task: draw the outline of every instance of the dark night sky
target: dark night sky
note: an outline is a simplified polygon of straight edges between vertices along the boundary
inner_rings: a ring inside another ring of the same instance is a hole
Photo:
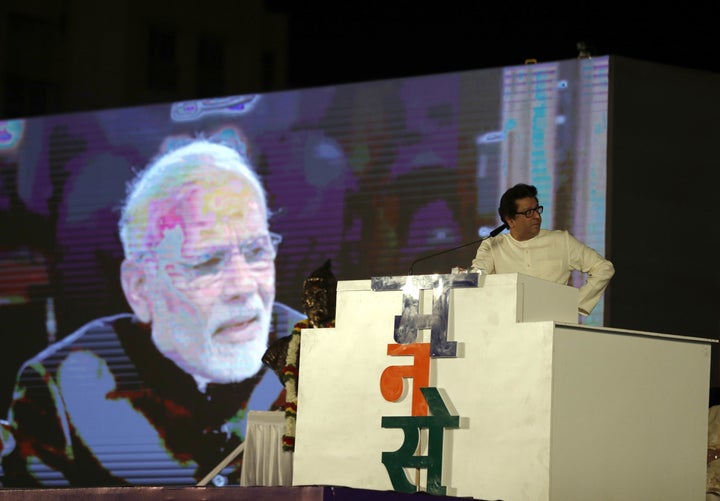
[[[710,6],[676,4],[672,9],[657,3],[628,1],[622,9],[609,2],[564,1],[526,6],[519,2],[452,1],[427,3],[400,1],[353,3],[284,2],[280,9],[290,13],[290,87],[302,87],[522,64],[531,57],[541,62],[577,57],[577,41],[585,41],[594,55],[615,55],[672,65],[718,72],[720,68],[720,52],[717,41],[718,20]]]
[[[431,2],[400,0],[331,1],[323,0],[264,0],[265,8],[288,16],[287,82],[279,88],[224,88],[226,95],[291,89],[524,64],[529,58],[541,62],[575,58],[579,54],[575,44],[584,40],[593,55],[615,55],[676,66],[720,72],[720,52],[717,41],[718,23],[712,2],[677,3],[671,8],[654,2],[627,0],[620,8],[611,2],[557,0],[553,2],[454,0]],[[83,103],[77,103],[78,109],[24,109],[22,100],[13,101],[12,116],[29,116],[39,113],[83,111]],[[145,102],[131,102],[128,97],[108,97],[101,107],[108,108],[149,104]],[[206,0],[207,11],[221,16],[227,9],[221,7],[243,0]],[[197,2],[190,0],[175,0],[173,7],[186,10],[197,8]],[[205,95],[167,96],[163,101],[210,97]]]

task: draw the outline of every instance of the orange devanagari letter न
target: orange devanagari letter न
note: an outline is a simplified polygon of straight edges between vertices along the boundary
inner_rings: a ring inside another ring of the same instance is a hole
[[[410,344],[388,344],[387,355],[392,356],[414,356],[414,365],[390,366],[383,371],[380,380],[380,386],[382,395],[387,401],[396,402],[402,395],[404,387],[403,378],[412,379],[412,416],[427,416],[428,410],[427,403],[419,388],[429,387],[430,343],[412,343]]]

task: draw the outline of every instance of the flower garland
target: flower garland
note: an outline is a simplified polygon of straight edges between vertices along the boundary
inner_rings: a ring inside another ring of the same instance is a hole
[[[283,382],[286,392],[285,417],[285,432],[283,436],[283,450],[290,451],[294,451],[295,443],[295,432],[297,412],[297,388],[299,373],[299,359],[301,331],[312,327],[308,319],[299,321],[295,324],[290,335],[291,337],[288,347],[285,364],[282,372],[283,378]],[[336,321],[332,320],[321,325],[320,327],[334,327]]]

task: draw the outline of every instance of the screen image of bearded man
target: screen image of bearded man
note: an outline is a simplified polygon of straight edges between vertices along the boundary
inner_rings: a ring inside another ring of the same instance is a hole
[[[269,231],[265,191],[247,161],[230,147],[198,139],[155,159],[130,185],[119,225],[124,254],[121,272],[123,292],[133,312],[96,319],[26,362],[20,370],[8,419],[3,423],[2,464],[5,486],[72,485],[194,485],[244,440],[246,414],[249,409],[265,410],[282,408],[282,386],[261,361],[269,341],[288,334],[303,314],[275,301],[275,257],[281,237]],[[237,484],[240,476],[241,456],[222,470],[215,484]]]

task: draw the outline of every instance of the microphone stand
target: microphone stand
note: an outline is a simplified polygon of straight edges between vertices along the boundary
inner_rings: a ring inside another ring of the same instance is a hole
[[[458,250],[471,245],[476,245],[483,242],[485,240],[496,236],[508,227],[504,222],[503,224],[492,230],[488,236],[448,249],[431,254],[414,260],[411,264],[409,268],[408,275],[412,275],[414,266],[418,263],[434,257]]]

